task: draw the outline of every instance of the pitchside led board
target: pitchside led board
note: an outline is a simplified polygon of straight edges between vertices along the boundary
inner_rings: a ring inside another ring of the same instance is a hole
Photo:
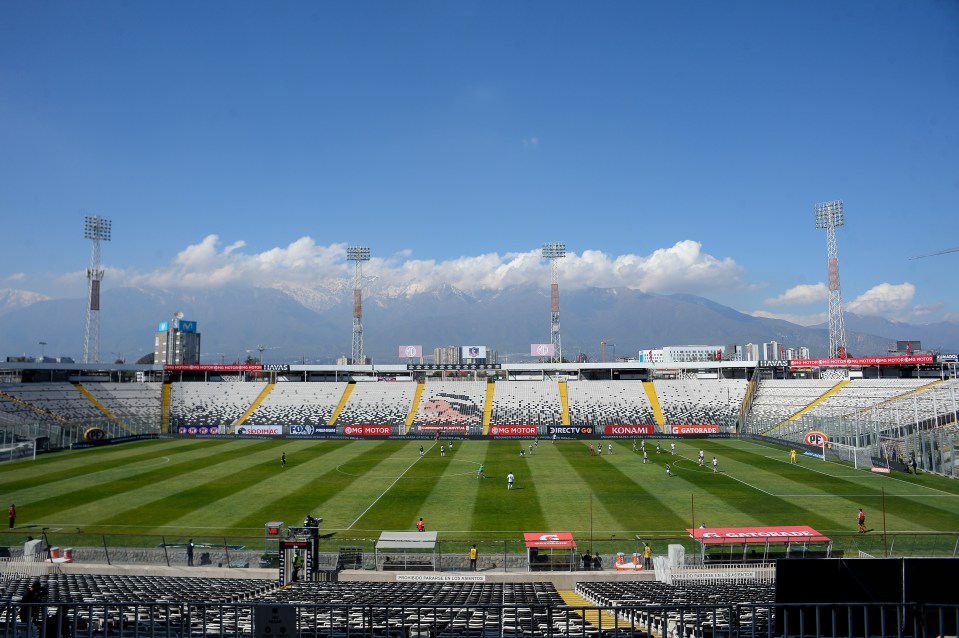
[[[487,355],[486,346],[462,346],[461,357],[463,359],[485,359]]]

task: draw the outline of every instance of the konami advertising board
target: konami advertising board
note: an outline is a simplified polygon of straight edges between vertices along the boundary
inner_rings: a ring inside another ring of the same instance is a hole
[[[639,436],[649,435],[655,433],[655,426],[650,424],[631,424],[629,425],[623,424],[621,425],[607,425],[604,429],[604,436],[610,438],[615,438]]]

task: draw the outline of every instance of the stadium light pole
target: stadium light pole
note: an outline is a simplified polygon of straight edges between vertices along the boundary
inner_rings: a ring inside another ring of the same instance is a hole
[[[92,241],[90,264],[87,270],[88,290],[88,300],[83,348],[83,363],[99,363],[100,294],[102,281],[104,273],[100,260],[100,241],[110,241],[112,221],[108,218],[96,216],[85,216],[84,221],[84,238]]]
[[[840,284],[836,235],[836,228],[844,225],[843,203],[841,199],[829,202],[822,203],[815,205],[816,227],[825,229],[827,233],[828,308],[829,338],[829,358],[846,358],[847,354],[841,291]]]
[[[353,286],[354,292],[352,339],[351,356],[351,364],[356,365],[365,363],[362,319],[362,263],[371,259],[371,252],[369,247],[361,246],[349,246],[347,250],[347,260],[354,262]]]
[[[560,330],[560,313],[558,271],[558,260],[566,256],[566,244],[561,242],[550,242],[542,244],[542,258],[549,259],[551,266],[551,303],[550,326],[551,343],[554,350],[554,362],[562,362],[562,348]]]

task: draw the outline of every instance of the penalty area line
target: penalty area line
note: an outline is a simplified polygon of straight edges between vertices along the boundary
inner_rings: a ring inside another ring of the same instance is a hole
[[[380,499],[388,493],[397,482],[403,478],[422,457],[417,457],[376,499],[374,499],[371,503],[346,529],[349,530],[364,516]],[[424,454],[435,447],[435,443],[423,452]]]

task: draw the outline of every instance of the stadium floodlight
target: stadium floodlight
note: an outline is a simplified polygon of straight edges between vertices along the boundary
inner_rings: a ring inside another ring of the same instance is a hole
[[[351,358],[351,364],[365,364],[362,319],[362,263],[371,259],[371,249],[367,246],[348,246],[347,251],[347,259],[355,263],[353,279],[354,301]]]
[[[104,273],[100,260],[100,241],[111,241],[111,231],[112,223],[109,218],[97,216],[84,216],[84,238],[91,240],[91,254],[90,263],[87,271],[88,287],[88,299],[84,337],[83,352],[83,363],[99,363],[99,331],[100,298],[101,286]]]
[[[558,272],[558,260],[566,256],[566,245],[562,242],[548,242],[543,244],[542,251],[542,257],[551,261],[551,303],[550,326],[551,343],[554,350],[553,358],[557,362],[562,362],[562,350],[560,330],[560,314]]]
[[[815,206],[816,224],[816,228],[836,228],[844,225],[844,221],[843,204],[842,199],[830,202],[820,203]]]
[[[369,247],[361,246],[351,246],[347,248],[347,259],[350,261],[369,261],[371,258],[371,250]]]
[[[828,311],[829,335],[829,357],[838,358],[846,358],[847,354],[841,291],[839,275],[839,268],[838,251],[836,237],[836,228],[844,225],[843,203],[840,199],[815,205],[816,228],[826,229],[827,237]]]
[[[112,223],[110,218],[95,216],[86,216],[84,219],[84,239],[103,241],[110,241],[111,237],[111,229]]]
[[[562,242],[549,242],[543,244],[542,251],[542,257],[546,259],[553,259],[564,258],[566,255],[566,245]]]

